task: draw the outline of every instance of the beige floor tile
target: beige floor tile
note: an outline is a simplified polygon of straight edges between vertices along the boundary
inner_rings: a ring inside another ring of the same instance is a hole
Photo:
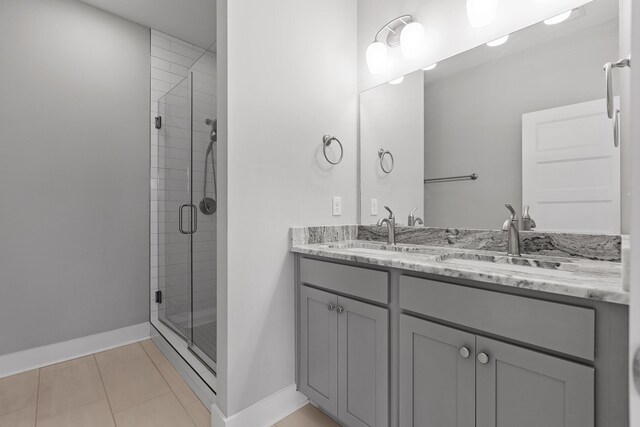
[[[198,398],[173,366],[169,363],[165,363],[157,366],[158,369],[182,405],[186,405],[195,401],[199,399]]]
[[[96,361],[93,355],[83,357],[74,359],[60,363],[41,368],[41,374],[52,372],[61,369],[67,368],[73,366],[79,365],[85,363],[92,363]]]
[[[106,398],[102,400],[88,404],[72,410],[38,422],[37,427],[115,427],[114,421]]]
[[[140,343],[148,355],[156,366],[164,363],[168,363],[168,360],[151,340],[147,340]]]
[[[33,405],[21,409],[4,415],[0,415],[0,427],[34,427],[36,418],[36,408],[34,403]]]
[[[211,414],[201,402],[198,400],[184,407],[196,426],[197,427],[211,427]]]
[[[35,405],[37,397],[38,383],[38,378],[39,374],[38,370],[34,370],[0,379],[0,415],[6,414],[27,407]]]
[[[132,344],[99,353],[95,355],[99,368],[102,371],[109,369],[123,363],[125,363],[142,357],[146,357],[146,353],[138,342]]]
[[[159,397],[123,411],[115,413],[116,422],[118,427],[193,427],[194,425],[190,418],[173,393],[168,393]]]
[[[102,376],[112,410],[115,413],[135,406],[171,391],[169,387],[155,366],[148,357],[142,357],[116,366],[102,371]]]
[[[38,396],[37,418],[39,422],[45,419],[102,399],[106,396],[95,360],[89,363],[81,363],[41,374]]]
[[[313,405],[307,404],[307,405],[284,419],[280,421],[275,425],[278,427],[339,427],[339,424],[335,423],[332,419],[325,415]]]

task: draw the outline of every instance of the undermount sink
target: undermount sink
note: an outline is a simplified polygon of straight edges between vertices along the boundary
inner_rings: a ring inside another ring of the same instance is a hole
[[[505,256],[489,254],[465,253],[454,252],[440,255],[435,259],[440,262],[446,262],[463,263],[469,265],[482,265],[486,266],[491,263],[494,267],[512,269],[520,267],[560,271],[576,271],[580,266],[567,260],[560,261],[551,259],[531,258],[523,257]]]

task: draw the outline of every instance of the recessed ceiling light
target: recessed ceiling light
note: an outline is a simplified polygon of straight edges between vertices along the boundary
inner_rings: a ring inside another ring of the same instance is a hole
[[[389,81],[389,83],[394,85],[402,83],[403,79],[404,81],[404,76],[402,76],[398,78],[393,80]]]
[[[544,23],[548,25],[553,25],[558,24],[565,21],[566,20],[571,16],[572,12],[572,10],[568,11],[548,19],[544,20]]]
[[[487,43],[486,42],[487,46],[494,47],[499,46],[503,44],[508,40],[509,36],[510,35],[507,35],[502,37]]]
[[[428,66],[423,68],[424,71],[430,71],[436,68],[438,64],[439,63],[435,63],[433,64],[432,64]]]

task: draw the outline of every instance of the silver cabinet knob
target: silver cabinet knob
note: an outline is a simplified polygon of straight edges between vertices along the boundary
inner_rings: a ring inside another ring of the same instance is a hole
[[[328,309],[329,311],[333,311],[336,307],[336,305],[331,303],[329,304],[328,305]]]
[[[487,364],[489,361],[489,357],[486,353],[482,352],[481,352],[477,354],[477,361],[482,364]]]
[[[467,358],[470,356],[470,351],[466,346],[465,348],[464,346],[459,348],[459,352],[460,356],[466,359]]]
[[[336,309],[337,313],[340,314],[344,311],[344,308],[340,306],[337,306]]]

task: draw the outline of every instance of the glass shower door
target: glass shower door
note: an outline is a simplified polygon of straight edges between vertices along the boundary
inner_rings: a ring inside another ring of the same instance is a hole
[[[158,110],[160,123],[155,123],[158,129],[158,154],[157,158],[158,176],[158,249],[158,287],[161,293],[158,303],[158,318],[161,322],[186,340],[191,341],[192,323],[191,309],[192,299],[192,256],[193,236],[197,229],[197,216],[196,209],[192,202],[192,154],[193,149],[192,130],[192,74],[189,75],[158,100]]]
[[[187,77],[158,100],[159,127],[158,132],[157,155],[151,167],[157,170],[156,208],[157,212],[157,276],[160,298],[156,298],[159,321],[185,341],[184,351],[188,351],[208,367],[214,373],[216,369],[216,263],[217,221],[216,148],[217,139],[215,97],[211,92],[213,86],[204,73],[199,80],[197,72],[190,72]]]

